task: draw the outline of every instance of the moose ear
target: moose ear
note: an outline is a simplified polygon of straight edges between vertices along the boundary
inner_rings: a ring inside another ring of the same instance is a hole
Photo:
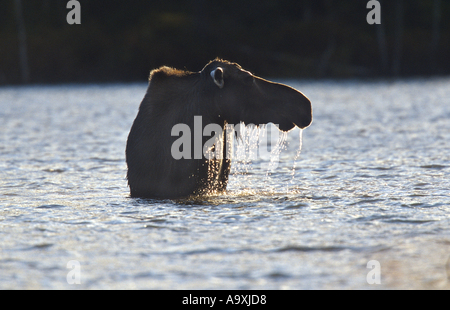
[[[210,72],[212,79],[213,77],[214,82],[219,88],[223,88],[224,84],[223,74],[223,70],[221,67],[217,67],[217,68]]]

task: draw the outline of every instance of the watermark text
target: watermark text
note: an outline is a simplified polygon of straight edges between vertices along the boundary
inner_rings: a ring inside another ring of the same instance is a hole
[[[368,284],[381,284],[381,268],[380,263],[376,260],[372,260],[367,263],[367,268],[372,269],[367,275],[366,278]]]
[[[280,148],[280,134],[278,128],[274,126],[266,125],[262,124],[258,126],[251,124],[245,125],[242,123],[236,125],[228,124],[223,129],[220,125],[212,123],[203,126],[202,121],[202,116],[194,115],[193,134],[189,125],[182,123],[172,126],[171,135],[180,137],[172,143],[171,150],[171,155],[175,160],[186,159],[232,159],[249,162],[258,159],[262,159],[262,165],[265,161],[270,160],[269,169],[272,170],[276,168],[279,156]],[[237,147],[234,147],[234,136],[238,137]],[[212,137],[203,143],[205,137],[211,137]]]
[[[379,1],[375,0],[369,0],[366,7],[367,9],[371,9],[368,13],[366,18],[367,22],[369,25],[376,24],[381,24],[381,6]]]
[[[68,273],[66,277],[67,283],[71,285],[76,284],[81,284],[81,266],[78,260],[72,260],[67,263],[67,268],[70,269],[71,269]]]
[[[68,24],[72,25],[75,24],[81,24],[81,6],[79,1],[73,0],[69,0],[66,7],[67,9],[71,9],[67,15],[66,19]]]

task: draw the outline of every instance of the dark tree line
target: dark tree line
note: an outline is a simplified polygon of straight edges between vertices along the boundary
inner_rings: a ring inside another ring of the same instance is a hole
[[[81,25],[69,25],[65,19],[69,11],[64,0],[5,0],[0,2],[0,84],[27,82],[41,83],[145,80],[152,68],[167,65],[199,71],[208,60],[219,57],[238,62],[246,68],[264,76],[317,77],[369,77],[388,76],[441,75],[450,73],[450,0],[381,0],[381,25],[369,25],[366,20],[368,12],[366,0],[291,0],[234,0],[220,1],[196,0],[190,1],[168,0],[137,1],[99,0],[91,1],[81,0]]]

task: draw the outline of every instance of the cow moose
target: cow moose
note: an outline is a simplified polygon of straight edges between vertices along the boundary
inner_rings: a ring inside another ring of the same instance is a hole
[[[147,91],[140,105],[138,113],[134,121],[129,134],[126,147],[127,176],[131,197],[168,199],[222,192],[226,190],[232,160],[226,156],[219,158],[206,158],[203,154],[199,157],[175,158],[170,150],[178,137],[173,135],[172,129],[178,124],[185,124],[194,130],[194,117],[201,116],[203,124],[219,124],[223,129],[228,124],[238,124],[242,122],[249,124],[266,124],[270,122],[276,124],[281,131],[289,131],[296,126],[303,129],[312,123],[312,108],[310,100],[299,91],[286,85],[265,80],[243,69],[238,64],[218,59],[211,61],[199,72],[192,72],[165,67],[151,71]],[[227,136],[224,132],[220,143],[227,144]],[[202,145],[209,139],[203,136]],[[226,148],[222,146],[224,153]]]

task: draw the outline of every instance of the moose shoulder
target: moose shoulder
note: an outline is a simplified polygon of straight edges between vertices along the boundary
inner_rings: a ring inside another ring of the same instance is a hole
[[[225,191],[227,184],[231,161],[226,155],[215,158],[207,158],[202,152],[188,156],[174,158],[172,151],[173,145],[179,137],[174,134],[174,129],[189,128],[192,132],[199,128],[195,121],[201,117],[202,126],[217,124],[224,128],[226,124],[238,124],[242,122],[249,124],[265,124],[271,122],[278,125],[280,130],[288,131],[296,127],[305,128],[312,123],[312,108],[309,99],[300,92],[288,86],[268,81],[253,75],[236,64],[217,59],[207,64],[201,72],[191,72],[162,67],[151,72],[147,91],[140,105],[138,113],[129,133],[126,150],[126,159],[128,167],[127,179],[132,197],[165,198],[176,198]],[[204,145],[210,137],[202,136],[198,142],[194,136],[185,151],[193,150],[198,143]],[[225,151],[226,136],[222,131],[220,140],[221,146],[216,143],[215,148]]]

